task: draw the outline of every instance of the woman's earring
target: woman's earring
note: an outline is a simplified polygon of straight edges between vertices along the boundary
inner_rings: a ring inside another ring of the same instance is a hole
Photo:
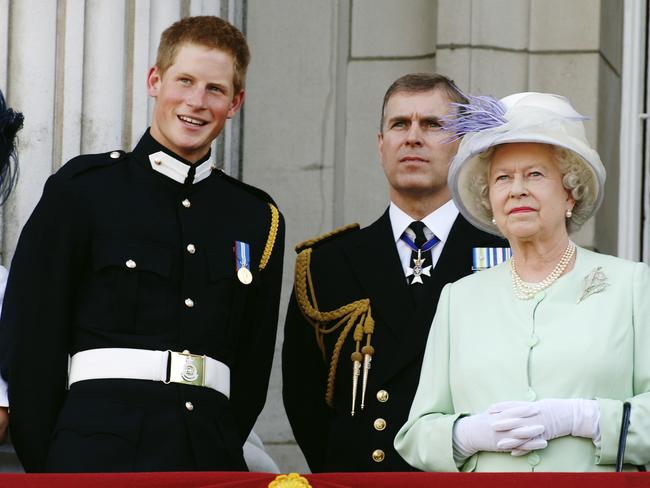
[[[572,212],[571,210],[567,210],[565,213],[566,218],[568,219],[572,217]]]
[[[492,218],[491,220],[492,224],[496,225],[496,221],[495,218]]]

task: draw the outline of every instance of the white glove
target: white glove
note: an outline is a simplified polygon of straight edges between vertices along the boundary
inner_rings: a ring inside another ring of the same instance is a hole
[[[503,412],[499,410],[491,413],[492,407],[486,412],[461,418],[455,422],[453,432],[453,444],[454,456],[457,461],[462,461],[479,451],[509,452],[514,448],[524,448],[526,451],[546,447],[547,441],[541,437],[545,428],[539,423],[531,422],[530,419],[539,416],[539,408],[533,404],[526,404],[519,407],[509,408]]]
[[[535,402],[524,402],[518,401],[497,403],[488,410],[491,414],[500,415],[501,419],[495,427],[506,430],[512,426],[520,427],[522,425],[521,410],[527,406],[536,405],[539,413],[524,418],[529,425],[544,425],[544,431],[541,436],[544,440],[549,440],[567,435],[590,438],[596,440],[600,437],[599,426],[599,418],[600,414],[597,401],[581,399],[546,399]],[[524,455],[531,449],[526,449],[522,446],[517,446],[512,451],[512,455]],[[516,438],[511,441],[516,442]]]

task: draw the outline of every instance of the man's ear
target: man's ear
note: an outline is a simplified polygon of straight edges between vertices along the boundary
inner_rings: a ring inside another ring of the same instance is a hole
[[[231,102],[227,117],[229,119],[235,116],[240,109],[243,104],[245,97],[245,90],[240,90],[233,98]]]
[[[149,96],[153,97],[157,97],[159,93],[160,85],[162,79],[162,75],[159,68],[156,65],[150,68],[147,79],[147,91]]]
[[[380,131],[377,135],[378,152],[379,154],[380,160],[383,160],[383,133],[381,132]]]

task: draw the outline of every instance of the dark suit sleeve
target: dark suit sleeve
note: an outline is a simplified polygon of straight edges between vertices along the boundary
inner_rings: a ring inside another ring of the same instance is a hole
[[[42,198],[22,231],[11,266],[0,325],[0,339],[3,377],[8,381],[11,413],[10,429],[16,452],[27,472],[44,471],[50,440],[66,391],[69,332],[73,319],[73,304],[81,270],[85,264],[87,252],[87,230],[84,206],[72,193],[69,179],[54,176],[47,181]]]
[[[327,459],[328,431],[330,410],[325,401],[327,373],[328,368],[318,347],[313,326],[305,319],[300,310],[294,293],[292,293],[284,328],[284,339],[282,355],[283,395],[284,406],[295,438],[303,453],[312,472],[319,472],[327,469],[323,462]]]
[[[271,257],[266,267],[260,274],[261,282],[256,285],[251,298],[246,301],[244,310],[238,350],[231,373],[231,401],[242,439],[245,440],[252,429],[265,403],[273,359],[278,320],[278,315],[282,278],[285,230],[283,217],[280,215],[279,225]]]

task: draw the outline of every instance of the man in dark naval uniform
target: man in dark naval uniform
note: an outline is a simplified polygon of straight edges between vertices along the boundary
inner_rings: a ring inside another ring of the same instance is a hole
[[[245,73],[250,57],[245,37],[235,27],[217,17],[193,17],[180,20],[163,32],[155,66],[148,73],[148,94],[155,98],[152,124],[131,153],[116,151],[73,158],[47,181],[41,200],[23,229],[11,267],[1,324],[2,374],[8,380],[11,411],[10,429],[17,453],[27,472],[54,471],[81,472],[97,471],[246,470],[241,448],[264,404],[273,355],[280,289],[284,234],[283,220],[269,196],[218,171],[209,160],[211,143],[243,103]]]
[[[295,436],[312,471],[399,471],[414,470],[392,448],[395,435],[406,420],[418,383],[425,344],[442,286],[473,272],[473,247],[504,247],[504,242],[474,228],[457,212],[447,185],[448,166],[458,147],[441,129],[441,118],[451,112],[451,102],[464,102],[465,98],[452,81],[441,75],[411,74],[394,81],[384,97],[378,143],[379,153],[389,186],[390,206],[374,224],[360,230],[355,224],[299,245],[294,288],[285,324],[283,354],[283,392],[284,404]]]

